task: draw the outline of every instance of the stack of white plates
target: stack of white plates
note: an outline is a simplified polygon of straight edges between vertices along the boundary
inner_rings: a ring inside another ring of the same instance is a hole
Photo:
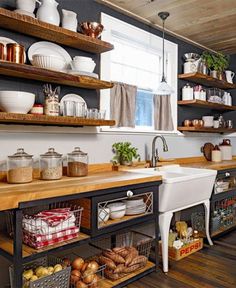
[[[146,209],[146,205],[143,200],[143,198],[133,198],[135,199],[124,200],[124,201],[126,205],[126,215],[136,215],[145,213]]]

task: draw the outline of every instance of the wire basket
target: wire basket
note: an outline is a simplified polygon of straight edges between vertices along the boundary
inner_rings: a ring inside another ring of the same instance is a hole
[[[23,242],[27,245],[35,249],[40,249],[73,239],[77,237],[80,230],[81,220],[83,208],[65,203],[57,203],[45,208],[40,212],[34,209],[30,209],[24,210],[22,225],[23,235]],[[7,231],[10,236],[13,237],[13,211],[7,211],[7,218],[6,216],[7,224]]]
[[[70,288],[76,288],[76,283],[79,281],[83,282],[83,287],[92,287],[90,288],[100,287],[98,283],[100,283],[104,278],[104,271],[106,267],[106,265],[100,265],[95,273],[94,272],[88,273],[85,275],[82,274],[87,270],[87,271],[91,271],[90,268],[87,268],[86,263],[88,263],[92,261],[96,261],[98,264],[98,257],[97,255],[86,258],[84,261],[84,265],[86,265],[79,270],[78,271],[80,272],[80,276],[75,280],[71,277],[70,282]],[[78,257],[83,259],[84,258],[74,252],[62,258],[67,260],[71,263]],[[92,280],[90,283],[86,283],[84,282],[89,282],[83,279],[87,277],[87,279],[91,276]],[[72,270],[73,272],[73,267]]]
[[[104,271],[105,277],[110,280],[115,281],[120,279],[128,275],[133,272],[145,267],[148,259],[150,255],[153,242],[154,238],[145,234],[134,231],[130,231],[128,232],[122,233],[112,236],[107,237],[92,243],[93,246],[103,251],[99,257],[100,265],[103,261],[107,266]],[[112,259],[113,263],[109,260]],[[126,262],[121,262],[124,260]],[[117,260],[117,256],[119,257]]]
[[[34,281],[31,281],[27,283],[27,281],[23,281],[23,287],[34,288],[69,288],[70,282],[71,267],[66,267],[61,270],[61,271],[54,273],[51,275],[40,278]],[[62,260],[56,257],[52,256],[45,256],[34,261],[26,264],[25,266],[24,264],[24,270],[35,269],[40,266],[47,267],[51,266],[55,266],[57,264],[63,264]],[[11,288],[14,288],[13,284],[13,280],[14,274],[13,266],[10,266],[9,269]]]

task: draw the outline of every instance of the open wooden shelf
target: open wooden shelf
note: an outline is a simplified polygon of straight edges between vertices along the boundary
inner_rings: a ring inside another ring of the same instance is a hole
[[[102,280],[100,283],[101,286],[99,287],[106,288],[117,287],[121,287],[120,284],[124,282],[126,282],[132,279],[132,278],[136,278],[137,281],[138,279],[138,278],[142,277],[142,273],[143,274],[147,275],[149,271],[149,273],[153,272],[155,269],[155,264],[149,261],[148,261],[146,266],[145,267],[138,270],[126,276],[121,278],[121,279],[114,281],[113,281],[106,279]],[[139,276],[141,277],[138,277]]]
[[[236,129],[222,128],[215,128],[199,127],[185,127],[179,126],[178,129],[179,131],[184,132],[194,132],[211,133],[232,133],[236,132]]]
[[[65,73],[55,71],[36,67],[29,65],[12,63],[7,61],[0,61],[0,74],[2,75],[34,80],[39,81],[54,83],[76,87],[91,89],[108,89],[113,87],[113,83],[101,80],[86,76],[76,76]]]
[[[184,100],[178,101],[178,105],[183,106],[185,106],[196,107],[209,109],[223,111],[236,111],[236,106],[232,106],[215,103],[195,99],[193,100]]]
[[[188,73],[186,74],[179,74],[178,77],[180,79],[189,81],[197,84],[201,84],[205,86],[211,87],[215,87],[223,89],[236,89],[236,84],[232,84],[227,82],[227,81],[217,79],[207,75],[199,73]]]
[[[0,112],[0,123],[7,123],[24,124],[39,125],[60,126],[72,126],[76,127],[85,126],[111,126],[115,125],[115,121],[113,120],[108,120],[90,119],[77,117],[61,116],[51,116],[43,115],[23,114]]]
[[[220,228],[220,229],[215,231],[211,233],[211,237],[214,237],[220,234],[226,232],[224,231],[230,230],[235,228],[236,230],[236,221],[235,223],[229,226]]]
[[[78,33],[69,30],[50,24],[43,22],[28,16],[23,15],[1,8],[0,9],[0,27],[10,30],[16,31],[21,33],[53,42],[71,47],[85,51],[95,53],[100,53],[112,50],[114,47],[109,43]]]
[[[36,249],[32,248],[27,245],[23,244],[22,247],[22,251],[23,257],[29,257],[35,254],[39,254],[43,252],[49,251],[59,247],[65,246],[72,243],[83,241],[90,239],[90,236],[86,234],[79,232],[79,236],[76,238],[69,240],[50,246],[40,249]],[[10,238],[2,234],[0,234],[0,248],[9,254],[12,255],[14,254],[13,243],[13,239]]]

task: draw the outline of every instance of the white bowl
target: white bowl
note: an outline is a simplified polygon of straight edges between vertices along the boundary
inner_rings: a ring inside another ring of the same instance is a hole
[[[108,204],[107,206],[110,210],[110,218],[113,219],[118,219],[122,218],[125,214],[126,210],[126,204],[125,204],[121,202],[116,202],[114,203]]]
[[[4,111],[4,112],[13,113],[27,114],[30,111],[34,104],[35,100],[35,94],[26,92],[14,91],[0,91],[0,109]]]
[[[71,63],[72,70],[82,71],[92,73],[94,70],[96,65],[97,64],[92,61],[76,61],[78,60],[74,61],[74,59]]]
[[[32,56],[32,65],[34,65],[34,66],[46,69],[58,71],[62,71],[62,70],[66,69],[66,63],[64,59],[57,56],[51,55],[46,55],[36,54]]]
[[[72,60],[79,61],[90,61],[94,62],[92,58],[90,57],[80,56],[76,56],[72,58],[74,59]]]
[[[108,221],[110,216],[110,209],[108,208],[99,208],[98,211],[98,221],[99,223],[104,222],[104,223]]]
[[[214,122],[212,121],[214,121],[214,117],[212,116],[203,116],[202,119],[204,122],[204,127],[213,127]]]

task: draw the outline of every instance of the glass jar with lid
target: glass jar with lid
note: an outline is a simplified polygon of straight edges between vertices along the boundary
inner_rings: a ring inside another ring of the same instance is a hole
[[[72,177],[78,177],[87,176],[88,174],[88,154],[82,151],[81,151],[79,147],[75,147],[74,151],[70,153],[68,153],[67,160],[68,164],[67,169],[67,176]]]
[[[62,154],[57,153],[54,148],[50,148],[47,150],[49,151],[44,154],[40,155],[40,176],[42,180],[57,180],[62,178]]]
[[[13,183],[17,184],[28,183],[32,181],[33,179],[33,156],[26,153],[23,148],[19,148],[16,153],[10,156],[8,156],[7,167],[7,179],[8,183]]]

